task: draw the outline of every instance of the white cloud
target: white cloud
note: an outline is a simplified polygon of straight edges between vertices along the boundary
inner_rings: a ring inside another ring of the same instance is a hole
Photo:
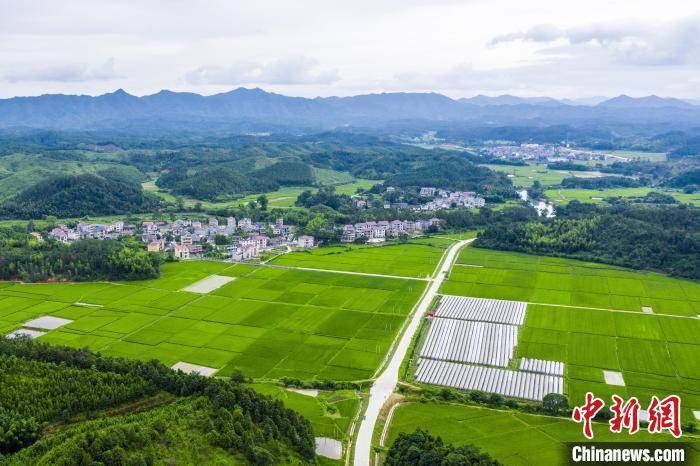
[[[99,81],[113,80],[122,77],[115,71],[113,58],[110,58],[100,65],[95,67],[90,67],[84,64],[75,64],[57,65],[13,70],[0,74],[0,79],[11,83],[15,83],[28,81],[41,82],[57,82],[61,83],[76,82]]]
[[[213,65],[209,66],[202,66],[186,73],[184,78],[187,83],[200,85],[205,84],[227,85],[258,84],[294,85],[307,84],[331,84],[339,80],[339,72],[335,69],[325,69],[321,67],[316,59],[304,56],[292,56],[263,62],[259,61],[241,61],[225,67]]]
[[[490,45],[495,46],[521,41],[545,44],[552,48],[543,48],[542,53],[557,52],[566,52],[577,55],[594,54],[601,50],[605,52],[612,61],[622,63],[649,66],[700,65],[700,13],[674,21],[660,22],[633,22],[598,24],[590,24],[563,29],[551,24],[542,24],[531,27],[525,31],[499,35],[490,41]],[[565,45],[558,43],[563,41]]]
[[[566,96],[612,94],[618,83],[626,83],[626,92],[669,94],[700,99],[700,92],[687,77],[700,74],[700,34],[697,30],[697,6],[687,0],[589,0],[580,3],[557,0],[357,0],[353,2],[330,2],[326,0],[262,0],[254,2],[235,2],[228,0],[73,0],[66,2],[0,0],[0,97],[54,93],[100,94],[121,87],[139,96],[165,89],[212,94],[238,85],[255,86],[290,95],[344,95],[395,90],[420,90],[444,92],[456,97],[473,95],[490,88],[492,93],[515,92],[528,95],[570,93]],[[114,57],[117,66],[104,64],[105,57]]]

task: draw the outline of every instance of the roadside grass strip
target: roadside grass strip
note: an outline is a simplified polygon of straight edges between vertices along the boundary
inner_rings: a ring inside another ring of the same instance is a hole
[[[211,292],[236,279],[236,277],[217,275],[211,275],[211,276],[183,288],[183,291],[202,294],[206,294]]]
[[[193,373],[207,377],[209,377],[216,373],[217,369],[189,363],[180,361],[175,364],[170,368],[181,371],[187,374]]]
[[[541,401],[548,393],[556,393],[563,394],[563,378],[549,375],[516,371],[501,368],[471,365],[420,358],[415,376],[418,382],[451,387],[467,390],[479,390],[490,393],[496,393],[506,396],[535,401]]]

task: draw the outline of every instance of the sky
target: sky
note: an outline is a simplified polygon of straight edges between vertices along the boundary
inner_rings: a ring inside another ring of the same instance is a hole
[[[96,95],[122,88],[133,95],[148,95],[163,89],[212,94],[243,86],[303,97],[363,94],[373,92],[439,92],[454,98],[483,94],[582,98],[625,94],[636,96],[655,94],[700,100],[700,5],[691,0],[507,0],[356,0],[258,1],[206,0],[74,0],[63,2],[47,0],[0,0],[0,98],[56,93]]]

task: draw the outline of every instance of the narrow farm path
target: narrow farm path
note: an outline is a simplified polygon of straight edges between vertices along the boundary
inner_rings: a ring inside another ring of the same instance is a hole
[[[452,245],[447,251],[444,258],[430,282],[427,291],[414,311],[410,321],[401,337],[389,362],[384,370],[375,381],[371,388],[366,410],[358,431],[354,451],[354,466],[369,466],[372,438],[378,416],[384,404],[394,391],[399,378],[399,369],[415,334],[424,315],[427,311],[452,265],[460,249],[475,240],[469,239],[460,241]]]

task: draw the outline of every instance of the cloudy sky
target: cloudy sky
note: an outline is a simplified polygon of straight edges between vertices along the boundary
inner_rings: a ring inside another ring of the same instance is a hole
[[[63,2],[48,0],[0,0],[0,97],[54,93],[98,94],[122,88],[135,95],[151,94],[163,88],[210,94],[241,86],[258,87],[289,95],[310,96],[346,95],[387,91],[436,91],[455,97],[509,93],[526,96],[585,97],[625,93],[636,96],[652,94],[700,99],[700,5],[690,0],[461,0],[355,0],[257,1],[205,0],[74,0]]]

